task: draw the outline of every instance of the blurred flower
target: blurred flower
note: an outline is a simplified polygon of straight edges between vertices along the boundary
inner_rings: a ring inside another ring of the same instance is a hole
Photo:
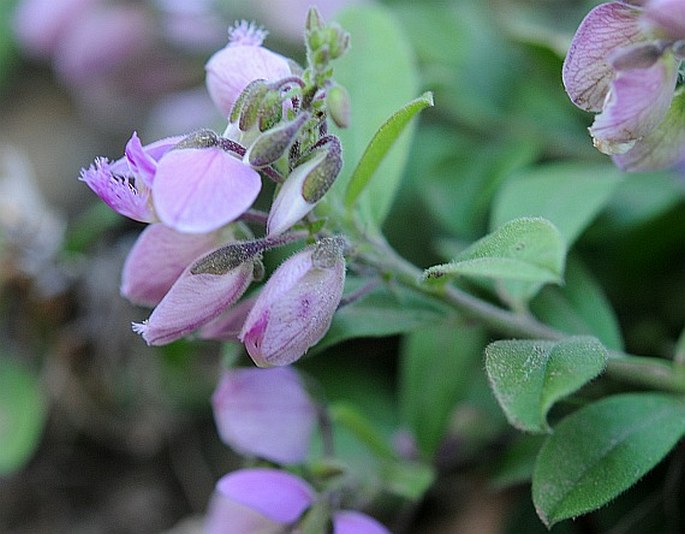
[[[212,398],[214,416],[221,439],[238,453],[263,458],[276,463],[289,464],[301,462],[307,457],[316,418],[316,409],[295,370],[285,368],[262,369],[250,368],[229,370],[224,373]]]
[[[365,514],[355,511],[344,510],[335,513],[333,519],[333,534],[389,534],[388,529],[373,518]]]
[[[205,525],[205,534],[229,534],[259,532],[261,534],[279,534],[297,529],[297,524],[309,507],[316,502],[317,495],[309,484],[295,475],[282,471],[266,468],[254,468],[235,471],[224,476],[217,482],[216,489],[209,508]],[[389,534],[388,530],[374,519],[360,512],[343,510],[332,513],[333,534]]]
[[[295,475],[274,469],[262,468],[237,470],[224,476],[217,483],[215,492],[210,505],[204,530],[205,534],[230,534],[254,532],[265,534],[279,534],[296,522],[315,500],[316,494],[309,484]]]
[[[209,93],[216,106],[224,116],[228,117],[237,98],[250,82],[259,79],[273,81],[288,77],[291,73],[290,65],[286,58],[261,46],[266,35],[266,31],[242,20],[229,30],[229,42],[227,46],[213,55],[206,64],[206,82]]]
[[[66,225],[63,216],[48,205],[38,187],[30,164],[26,156],[10,145],[0,147],[0,249],[4,262],[11,263],[13,268],[35,279],[38,289],[46,294],[54,294],[64,289],[66,278],[56,265],[57,256],[62,246]]]
[[[250,6],[255,12],[255,17],[262,22],[280,37],[296,42],[301,42],[304,25],[309,8],[314,4],[324,19],[329,20],[334,18],[335,13],[346,6],[363,3],[367,0],[320,0],[313,2],[306,0],[251,0]]]
[[[88,169],[82,170],[81,179],[113,209],[121,214],[142,222],[160,221],[179,232],[201,233],[212,231],[234,220],[250,207],[261,188],[261,179],[258,173],[235,156],[221,147],[218,137],[210,131],[202,131],[184,138],[176,137],[164,139],[143,147],[135,132],[126,146],[125,157],[112,163],[101,157]]]
[[[329,328],[335,311],[341,299],[345,277],[345,261],[343,257],[343,244],[340,239],[326,238],[291,257],[275,271],[262,289],[250,312],[239,336],[256,365],[263,367],[288,365],[298,359],[324,336]]]
[[[63,38],[68,35],[74,22],[90,8],[103,2],[100,0],[23,0],[18,3],[13,20],[13,29],[19,45],[32,56],[47,59],[51,56]]]
[[[685,50],[685,28],[682,22],[674,22],[682,19],[683,3],[669,0],[647,0],[642,7],[622,2],[611,2],[599,5],[589,12],[576,32],[563,66],[563,79],[566,90],[574,103],[585,110],[599,112],[590,130],[595,145],[600,151],[612,155],[617,165],[625,170],[642,170],[672,166],[685,154],[682,143],[669,141],[673,137],[681,142],[685,117],[678,96],[674,99],[679,66]]]

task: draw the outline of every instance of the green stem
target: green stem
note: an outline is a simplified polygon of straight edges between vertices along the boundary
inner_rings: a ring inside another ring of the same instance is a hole
[[[423,271],[397,254],[382,236],[369,236],[365,234],[364,239],[369,245],[361,255],[365,260],[388,276],[411,288],[439,299],[470,318],[480,321],[501,334],[514,337],[559,340],[568,335],[548,326],[530,315],[512,312],[473,296],[452,285],[447,284],[438,286],[422,281]],[[628,383],[671,392],[685,393],[685,370],[682,365],[678,365],[666,360],[632,355],[616,351],[610,351],[606,372],[608,376]]]

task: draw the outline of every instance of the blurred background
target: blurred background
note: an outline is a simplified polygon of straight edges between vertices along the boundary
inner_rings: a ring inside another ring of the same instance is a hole
[[[163,348],[149,348],[130,330],[130,322],[144,319],[149,311],[131,306],[119,294],[119,275],[124,258],[142,227],[111,212],[77,177],[96,155],[118,159],[133,130],[145,142],[206,127],[223,131],[225,121],[213,107],[204,87],[204,62],[227,42],[227,28],[237,19],[255,20],[270,31],[266,46],[301,61],[303,50],[301,32],[309,0],[0,0],[0,442],[7,444],[0,453],[0,531],[12,534],[43,532],[114,533],[197,532],[216,479],[240,462],[217,438],[209,403],[225,349],[216,343],[182,341]],[[386,0],[416,56],[422,89],[435,91],[436,107],[423,115],[414,141],[405,184],[385,230],[399,251],[422,267],[441,260],[444,249],[456,245],[437,239],[446,232],[465,243],[483,234],[492,193],[509,173],[526,165],[559,160],[606,161],[592,147],[585,130],[592,118],[576,110],[564,94],[559,74],[565,51],[579,21],[595,2],[564,0],[468,0],[434,1]],[[589,265],[602,268],[610,299],[621,306],[629,346],[637,351],[664,352],[663,342],[683,325],[683,260],[682,181],[662,173],[659,192],[651,192],[637,179],[579,243]],[[510,433],[489,394],[479,359],[468,367],[478,378],[477,392],[455,400],[455,428],[461,428],[459,456],[443,459],[446,476],[417,512],[412,532],[524,532],[543,531],[534,516],[527,489],[492,490],[481,472]],[[330,396],[355,394],[372,411],[395,414],[398,338],[348,342],[304,363],[303,367],[330,386]],[[649,261],[664,266],[657,298],[643,293],[639,281]],[[352,1],[322,0],[317,5],[326,19]],[[628,244],[637,235],[645,246],[637,250]],[[598,255],[598,243],[613,242]],[[629,272],[621,267],[628,258],[632,267]],[[636,288],[628,300],[623,289]]]

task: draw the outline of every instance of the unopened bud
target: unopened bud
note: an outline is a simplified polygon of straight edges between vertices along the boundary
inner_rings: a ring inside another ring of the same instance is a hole
[[[219,143],[219,138],[216,133],[208,129],[203,129],[198,131],[197,131],[190,134],[184,138],[174,146],[174,149],[203,148],[208,148],[217,146]]]
[[[294,120],[272,129],[260,135],[246,153],[245,159],[252,167],[263,167],[271,164],[275,162],[288,151],[295,140],[302,127],[310,117],[309,113],[303,112],[297,116]]]
[[[262,289],[244,324],[240,337],[256,365],[263,367],[287,365],[297,360],[323,337],[329,328],[334,314],[341,300],[345,277],[345,263],[340,242],[334,238],[310,247],[292,256],[275,271]]]
[[[342,166],[341,150],[339,140],[333,136],[327,136],[317,143],[316,148],[310,153],[305,161],[295,168],[280,189],[272,205],[267,222],[267,234],[272,235],[277,235],[283,232],[295,224],[311,211],[332,185]]]
[[[336,125],[341,128],[345,128],[349,126],[350,122],[350,115],[351,111],[350,106],[350,97],[348,92],[343,86],[335,84],[327,90],[326,97],[326,102],[329,113]]]
[[[321,140],[319,146],[314,152],[322,151],[325,155],[322,161],[311,170],[304,179],[302,187],[302,197],[309,203],[313,204],[319,201],[329,189],[335,180],[342,167],[342,151],[340,143],[337,137],[333,136],[327,136]]]

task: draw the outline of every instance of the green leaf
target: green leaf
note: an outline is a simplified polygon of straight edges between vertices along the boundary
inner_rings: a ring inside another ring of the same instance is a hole
[[[425,271],[424,277],[428,279],[451,275],[465,275],[492,278],[503,280],[516,280],[534,282],[560,282],[563,271],[566,250],[562,239],[557,229],[547,220],[540,218],[520,218],[507,223],[469,247],[450,263],[431,267]]]
[[[542,445],[546,439],[546,435],[536,434],[518,434],[507,446],[505,451],[497,460],[493,473],[490,477],[490,482],[495,488],[502,489],[531,480],[537,456]]]
[[[543,217],[555,225],[569,247],[606,204],[623,176],[621,172],[613,166],[591,165],[576,163],[555,163],[536,167],[513,175],[500,189],[494,200],[491,218],[491,227],[495,228],[512,219],[525,216]]]
[[[404,287],[381,285],[364,297],[340,308],[335,314],[330,328],[326,335],[316,346],[314,350],[318,352],[345,340],[363,337],[382,337],[409,332],[435,322],[446,316],[447,309],[433,300]],[[352,291],[361,283],[349,277],[347,285]]]
[[[565,275],[565,282],[563,286],[546,286],[531,303],[531,309],[537,317],[547,324],[568,334],[596,336],[608,349],[620,350],[623,346],[622,338],[618,322],[610,303],[604,294],[602,288],[580,261],[571,256],[567,264]]]
[[[436,477],[435,469],[431,465],[420,463],[410,463],[403,460],[401,461],[387,462],[382,467],[381,472],[381,476],[383,480],[383,488],[387,491],[404,498],[413,501],[419,501],[434,482]]]
[[[367,147],[351,176],[345,195],[345,205],[349,210],[355,204],[371,180],[382,161],[390,149],[415,115],[424,108],[434,105],[433,97],[430,92],[426,92],[420,97],[410,102],[394,113],[378,130]]]
[[[546,432],[550,430],[546,420],[547,413],[555,402],[575,391],[600,374],[606,366],[607,350],[594,338],[577,336],[560,341],[530,340],[502,340],[491,343],[485,350],[487,374],[496,397],[511,424],[519,429],[530,432]]]
[[[0,476],[8,475],[22,468],[29,460],[39,444],[45,420],[46,411],[38,382],[34,376],[5,357],[0,357]]]
[[[353,169],[357,165],[374,135],[387,118],[415,97],[418,92],[418,78],[412,50],[399,24],[390,10],[379,5],[366,4],[347,7],[335,18],[351,36],[351,49],[334,64],[334,79],[348,90],[351,103],[351,114],[350,127],[345,129],[331,128],[340,139],[343,147],[344,166],[335,183],[320,205],[319,211],[324,213],[337,203],[342,201],[351,178]],[[387,214],[399,185],[407,158],[413,127],[409,126],[403,133],[380,164],[376,178],[368,184],[357,206],[364,222],[369,223],[372,227],[379,226]]]
[[[540,518],[549,527],[562,520],[589,512],[603,505],[634,484],[660,461],[685,434],[685,405],[680,398],[666,394],[652,393],[632,393],[612,396],[586,406],[562,420],[542,447],[535,466],[532,485],[533,501]]]
[[[412,430],[420,450],[426,458],[432,458],[441,441],[445,437],[451,416],[458,402],[465,399],[472,387],[474,375],[482,372],[482,351],[487,339],[484,328],[455,319],[425,326],[407,336],[403,341],[400,352],[400,400],[403,419]]]

